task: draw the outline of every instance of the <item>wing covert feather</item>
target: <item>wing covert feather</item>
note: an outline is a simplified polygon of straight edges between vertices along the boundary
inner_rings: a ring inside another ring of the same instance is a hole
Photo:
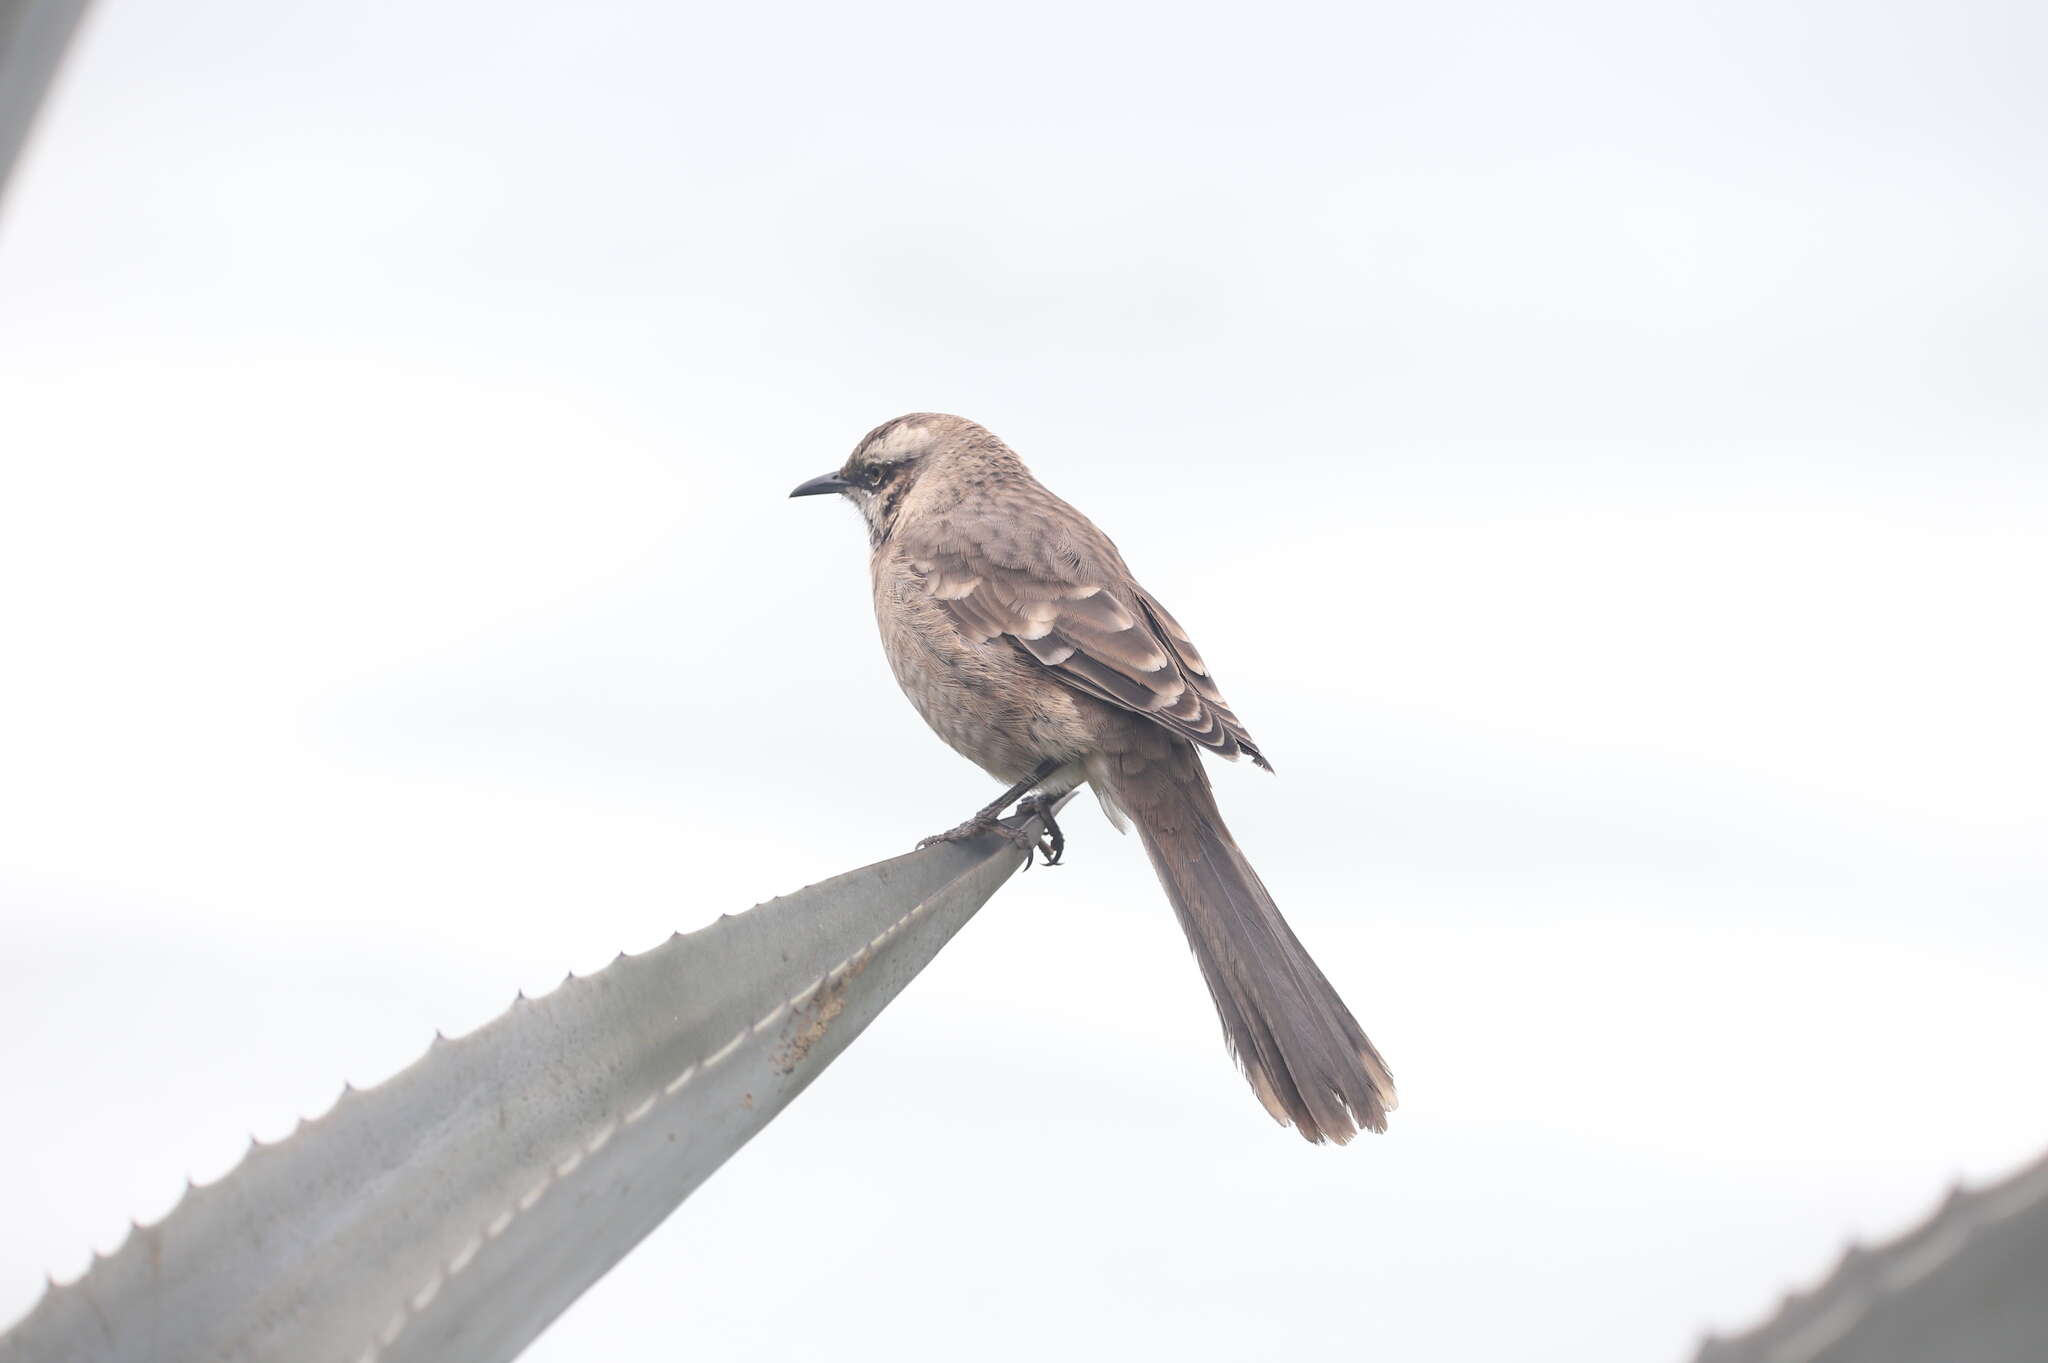
[[[955,522],[944,543],[903,544],[909,567],[965,636],[984,642],[1004,638],[1071,688],[1147,718],[1201,746],[1233,759],[1244,753],[1262,767],[1271,767],[1223,699],[1192,640],[1164,607],[1134,584],[1106,539],[1098,546],[1067,535],[1009,536],[988,544],[978,543]],[[1049,546],[1044,552],[1028,552],[1027,540]]]

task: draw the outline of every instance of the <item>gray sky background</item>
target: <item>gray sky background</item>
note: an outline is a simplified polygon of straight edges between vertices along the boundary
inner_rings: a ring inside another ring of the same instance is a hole
[[[879,658],[852,513],[782,495],[899,411],[954,410],[987,423],[1101,525],[1195,634],[1281,775],[1219,768],[1222,801],[1269,884],[1395,1067],[1405,1103],[1387,1137],[1316,1151],[1269,1125],[1224,1057],[1199,979],[1136,845],[1077,807],[1069,866],[1016,881],[825,1079],[541,1340],[533,1359],[1084,1356],[1680,1359],[1705,1325],[1741,1326],[1857,1236],[1891,1233],[1958,1176],[1996,1175],[2048,1142],[2038,1043],[2048,1022],[2048,632],[2048,208],[2040,5],[831,6],[103,4],[87,22],[0,222],[0,1060],[12,1119],[0,1125],[0,1318],[264,1138],[529,992],[743,905],[903,848],[987,798],[989,783],[922,730]]]

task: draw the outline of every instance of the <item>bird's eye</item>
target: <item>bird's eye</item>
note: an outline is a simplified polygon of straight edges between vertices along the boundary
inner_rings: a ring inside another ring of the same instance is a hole
[[[872,465],[862,472],[862,481],[869,488],[877,487],[885,480],[887,473],[886,467],[881,465]]]

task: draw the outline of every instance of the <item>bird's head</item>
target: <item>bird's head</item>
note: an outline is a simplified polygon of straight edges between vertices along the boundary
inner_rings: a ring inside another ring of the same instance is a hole
[[[949,476],[993,457],[1015,459],[987,429],[958,416],[933,413],[912,413],[882,424],[862,439],[840,469],[800,484],[789,496],[796,497],[842,493],[862,511],[876,544],[887,537],[912,490],[921,484],[953,481]]]

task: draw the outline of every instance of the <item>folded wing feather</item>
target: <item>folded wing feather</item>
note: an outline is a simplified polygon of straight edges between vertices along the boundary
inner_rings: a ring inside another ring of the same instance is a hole
[[[931,597],[942,605],[966,636],[984,641],[1006,636],[1042,667],[1076,690],[1145,717],[1229,759],[1246,753],[1261,767],[1271,767],[1225,702],[1187,633],[1159,603],[1133,584],[1120,589],[1112,583],[1127,574],[1104,571],[1112,566],[1069,553],[1065,563],[1025,566],[1002,562],[976,545],[944,548],[917,546],[910,551],[910,565]]]

